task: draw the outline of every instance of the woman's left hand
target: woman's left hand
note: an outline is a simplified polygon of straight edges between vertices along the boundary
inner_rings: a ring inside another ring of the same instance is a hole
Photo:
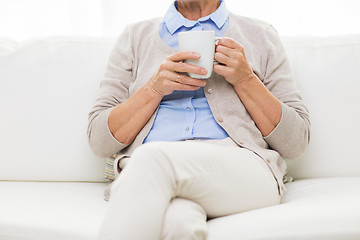
[[[219,64],[214,65],[214,71],[218,74],[223,76],[228,82],[234,86],[238,85],[245,81],[254,77],[254,74],[245,56],[244,49],[241,44],[230,38],[221,38],[218,43],[215,50],[215,59]]]
[[[261,132],[263,136],[268,136],[275,128],[280,121],[282,113],[282,107],[281,103],[265,86],[253,72],[246,58],[243,47],[237,42],[230,38],[220,38],[217,48],[216,46],[215,60],[223,65],[218,64],[214,66],[214,71],[218,74],[223,76],[229,83],[233,85],[235,91],[257,126]]]

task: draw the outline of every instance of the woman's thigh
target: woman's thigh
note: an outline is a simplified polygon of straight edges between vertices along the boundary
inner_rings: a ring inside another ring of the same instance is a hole
[[[156,161],[174,171],[170,174],[175,182],[174,196],[191,200],[202,206],[210,218],[232,214],[263,207],[279,204],[280,200],[277,183],[270,169],[264,161],[252,151],[235,146],[222,146],[214,143],[195,141],[187,141],[183,142],[165,142],[151,143],[146,147],[148,152],[155,151]]]

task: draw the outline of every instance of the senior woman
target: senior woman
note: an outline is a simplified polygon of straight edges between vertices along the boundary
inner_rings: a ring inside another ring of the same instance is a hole
[[[163,239],[207,239],[206,220],[227,215],[278,204],[285,190],[283,178],[286,173],[285,158],[291,159],[299,156],[308,144],[310,124],[308,114],[292,76],[289,64],[278,36],[272,26],[257,20],[241,17],[227,11],[224,0],[179,0],[172,3],[164,18],[145,21],[128,26],[119,37],[110,55],[105,77],[101,83],[100,92],[89,118],[88,137],[93,151],[101,156],[108,157],[117,154],[114,164],[116,178],[111,185],[109,209],[99,233],[98,239],[152,240]],[[200,59],[200,55],[195,52],[178,51],[178,32],[212,30],[221,38],[215,50],[215,60],[221,64],[214,65],[212,76],[205,80],[190,78],[187,73],[206,74],[206,69],[183,62],[187,59]]]

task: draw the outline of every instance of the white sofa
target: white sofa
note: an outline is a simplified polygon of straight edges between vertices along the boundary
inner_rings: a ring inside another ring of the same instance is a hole
[[[90,150],[87,140],[87,119],[106,65],[108,55],[114,42],[113,38],[52,37],[18,43],[9,39],[0,39],[0,220],[0,240],[90,240],[95,238],[108,204],[103,197],[105,185],[103,175],[104,160],[97,157]],[[209,240],[240,240],[335,239],[360,239],[360,44],[360,35],[321,37],[291,37],[283,38],[300,89],[309,108],[312,122],[311,144],[300,160],[288,161],[290,174],[295,178],[294,182],[286,184],[288,189],[280,205],[220,218],[209,221]]]

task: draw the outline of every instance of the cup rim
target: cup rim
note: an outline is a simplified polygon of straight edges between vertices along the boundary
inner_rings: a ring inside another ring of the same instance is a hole
[[[204,33],[209,32],[210,34],[210,32],[215,34],[215,31],[213,30],[204,30],[198,31],[194,30],[196,31],[186,31],[178,33],[180,35],[185,34],[189,34],[189,33],[193,34],[200,33]]]

